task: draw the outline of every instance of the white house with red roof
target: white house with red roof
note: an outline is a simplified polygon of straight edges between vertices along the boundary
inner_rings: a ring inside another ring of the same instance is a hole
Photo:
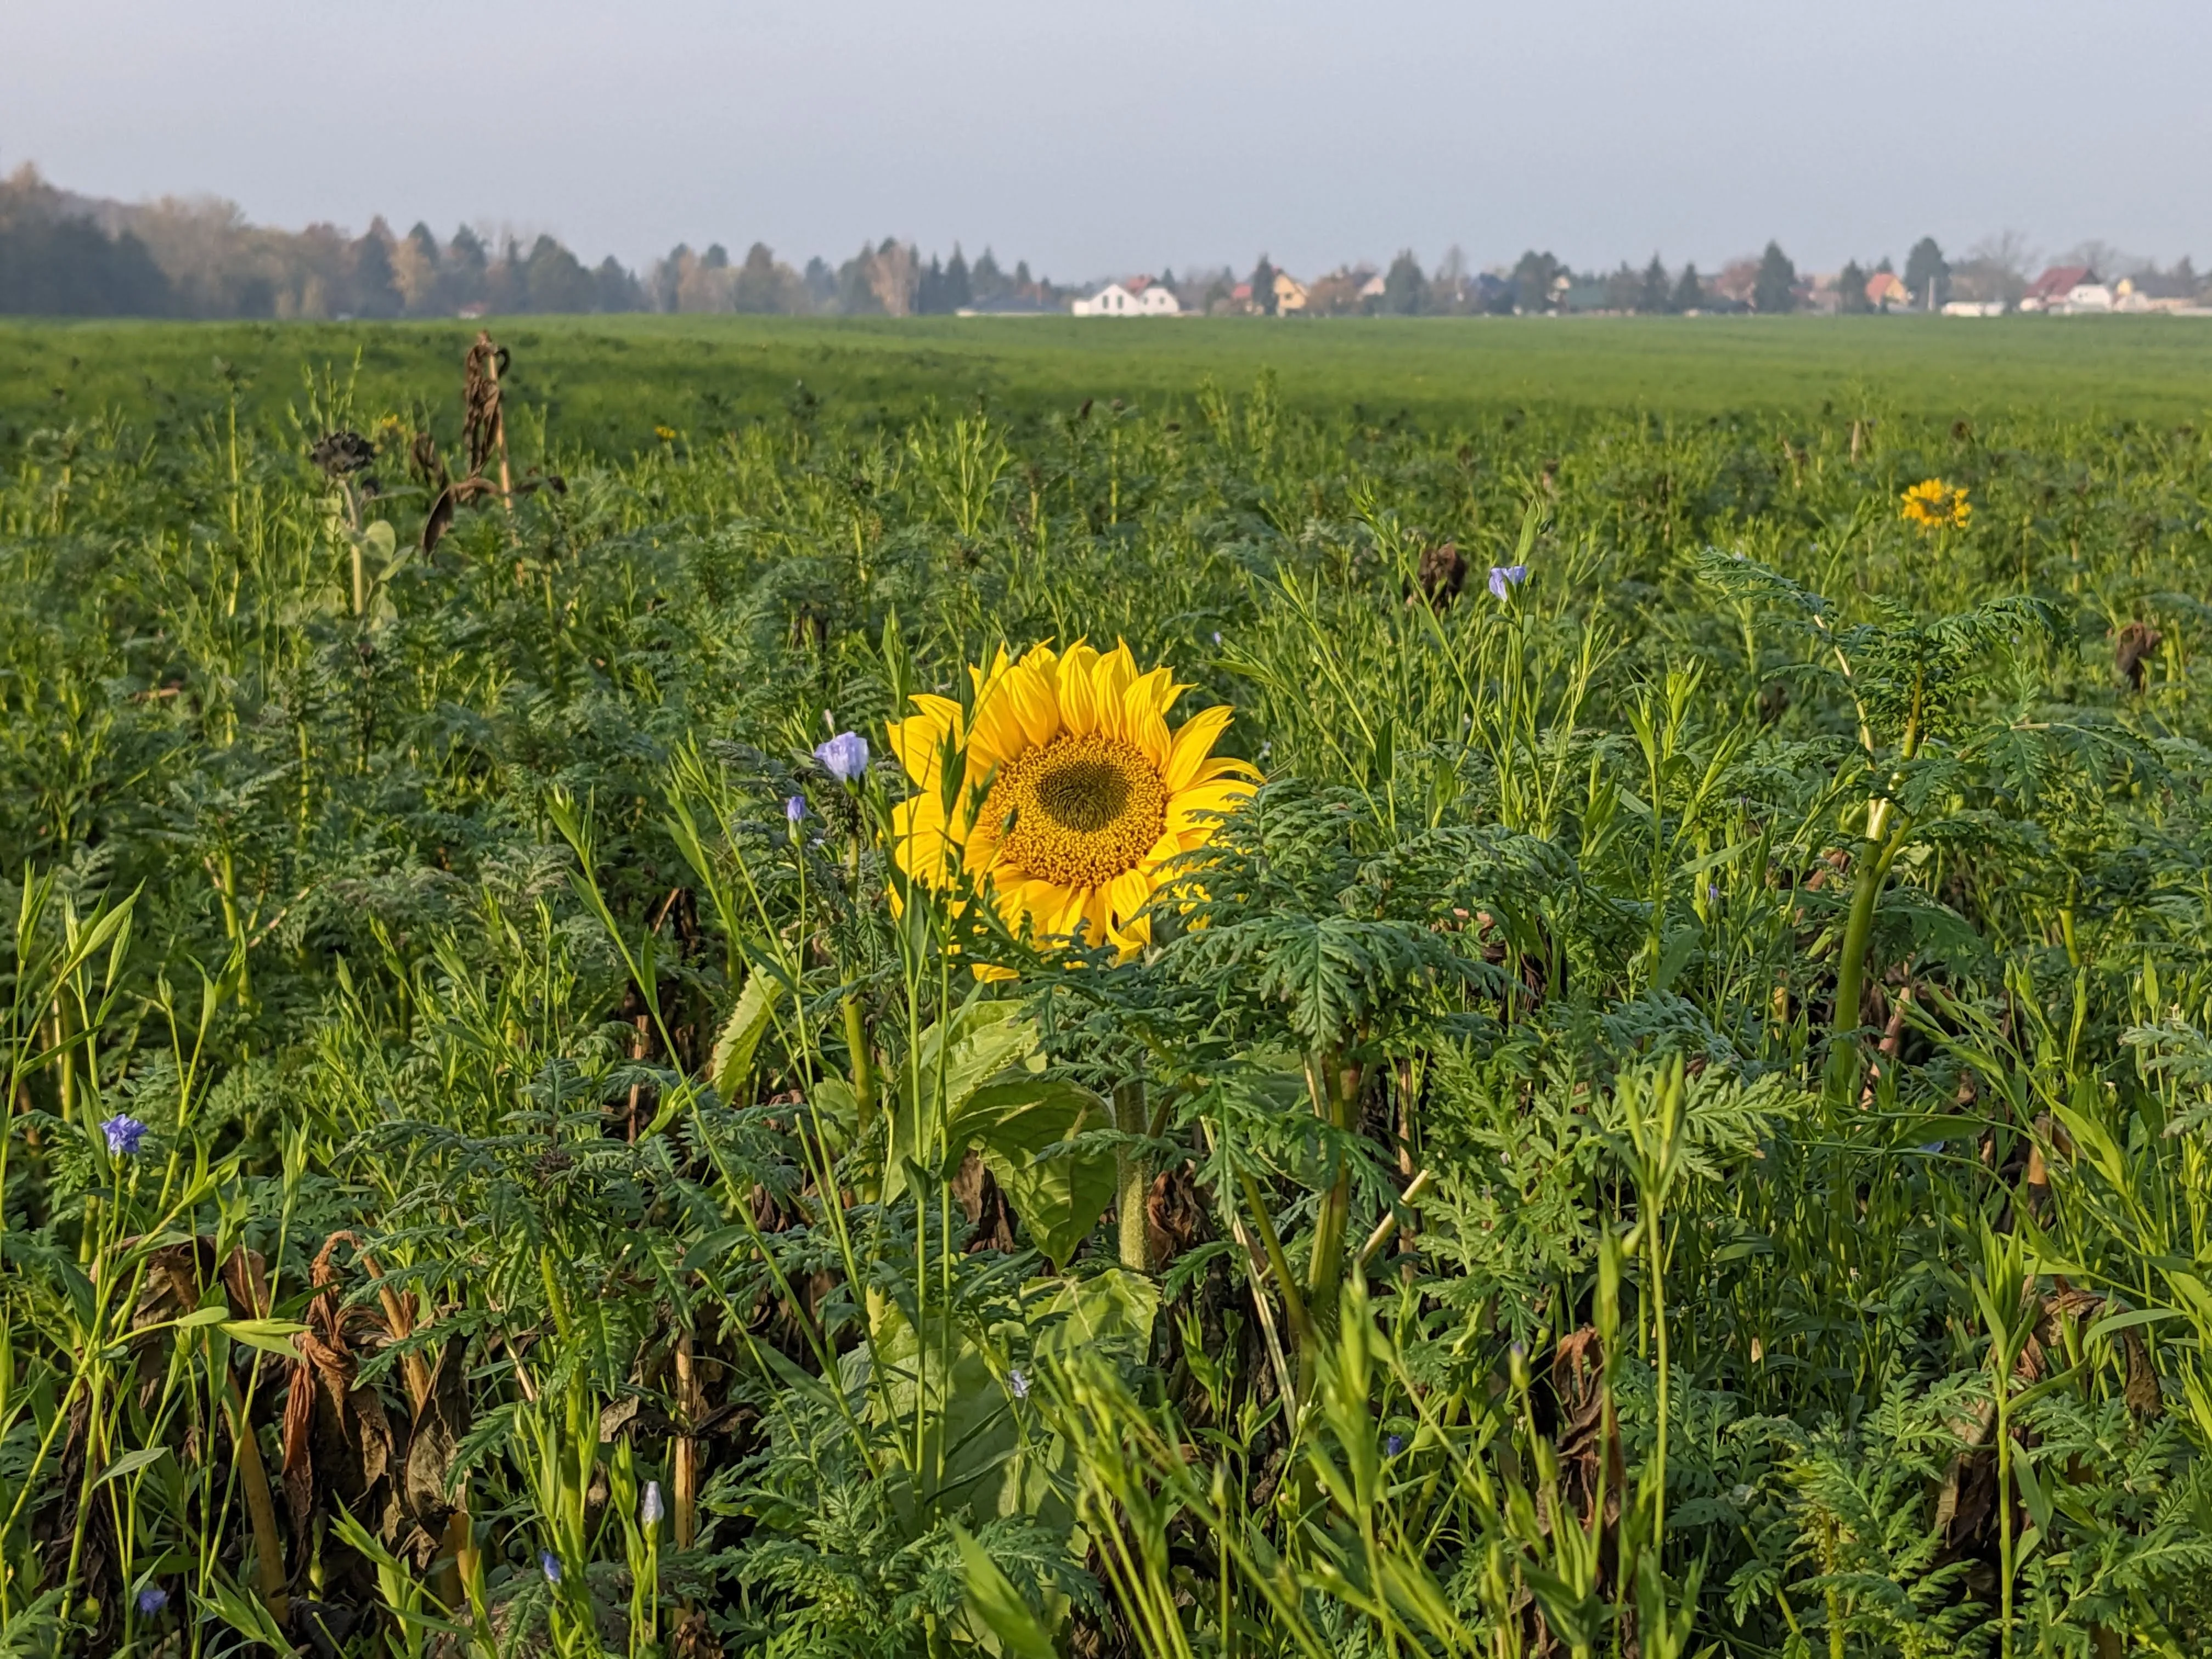
[[[1182,308],[1172,291],[1150,276],[1139,276],[1121,283],[1109,283],[1092,295],[1075,300],[1071,309],[1075,316],[1169,316],[1179,314]]]

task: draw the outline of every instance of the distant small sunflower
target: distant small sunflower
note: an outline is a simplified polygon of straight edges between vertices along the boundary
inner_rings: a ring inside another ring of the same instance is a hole
[[[1966,486],[1951,487],[1938,478],[1928,478],[1903,492],[1901,516],[1924,531],[1966,528],[1972,513]]]

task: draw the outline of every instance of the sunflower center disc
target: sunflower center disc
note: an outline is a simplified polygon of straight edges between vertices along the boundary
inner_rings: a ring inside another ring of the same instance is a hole
[[[1002,766],[984,806],[983,821],[1005,826],[1000,855],[1028,877],[1072,887],[1099,887],[1136,867],[1158,841],[1165,826],[1168,793],[1164,781],[1144,753],[1126,741],[1095,735],[1060,738],[1019,755]]]

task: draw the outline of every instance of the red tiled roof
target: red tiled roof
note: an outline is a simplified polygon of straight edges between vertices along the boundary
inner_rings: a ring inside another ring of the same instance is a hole
[[[2047,301],[2062,297],[2081,284],[2095,280],[2091,267],[2069,265],[2047,269],[2027,290],[2027,297]]]

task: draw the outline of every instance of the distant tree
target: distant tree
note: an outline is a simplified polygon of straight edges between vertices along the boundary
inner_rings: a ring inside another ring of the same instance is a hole
[[[598,288],[592,276],[569,250],[550,234],[540,234],[521,266],[521,286],[527,311],[548,314],[580,314],[592,310]]]
[[[1604,285],[1604,310],[1616,313],[1627,313],[1638,310],[1643,290],[1643,278],[1624,259],[1616,270],[1606,278]]]
[[[1262,253],[1250,276],[1251,303],[1261,314],[1274,315],[1276,309],[1276,296],[1274,291],[1275,270],[1267,255]]]
[[[1753,294],[1753,307],[1761,314],[1783,314],[1796,308],[1796,273],[1794,265],[1775,241],[1770,241],[1762,255]]]
[[[750,246],[732,285],[732,308],[739,313],[763,314],[784,310],[781,278],[770,249],[758,240]]]
[[[1017,290],[1025,296],[1037,286],[1025,260],[1018,260],[1012,279]]]
[[[0,218],[0,314],[165,316],[177,310],[174,290],[143,243],[128,230],[111,239],[89,220],[76,218]]]
[[[1564,267],[1552,253],[1526,251],[1515,267],[1510,279],[1513,308],[1522,312],[1535,312],[1551,309],[1554,301],[1554,285]]]
[[[802,276],[802,282],[810,302],[817,308],[823,308],[834,303],[838,293],[836,274],[822,258],[816,256],[810,258]]]
[[[1008,279],[999,265],[991,249],[988,246],[971,269],[969,280],[971,291],[975,303],[985,304],[1004,298],[1008,287]]]
[[[938,257],[933,254],[928,265],[920,270],[917,275],[914,309],[918,314],[936,314],[950,309],[943,301],[944,273]]]
[[[1673,308],[1667,272],[1659,253],[1656,252],[1643,275],[1636,309],[1646,314],[1662,314]]]
[[[731,262],[726,249],[722,244],[716,242],[710,245],[700,261],[702,267],[710,270],[728,269]]]
[[[1676,283],[1669,308],[1674,313],[1682,313],[1705,308],[1705,297],[1704,286],[1693,263],[1687,263]]]
[[[1158,279],[1160,285],[1172,291],[1176,286],[1176,280],[1171,266],[1164,269]]]
[[[947,312],[956,312],[969,307],[973,301],[969,269],[957,242],[945,270],[941,293],[942,308]]]
[[[1385,276],[1381,309],[1387,313],[1401,315],[1418,314],[1425,308],[1426,281],[1411,250],[1402,250],[1393,261]]]
[[[605,313],[635,312],[643,307],[643,295],[636,278],[610,254],[592,273],[593,293],[592,309]]]
[[[397,284],[386,240],[374,229],[352,244],[349,252],[349,308],[354,315],[375,319],[397,318],[404,308],[404,300]]]
[[[1845,314],[1865,314],[1875,309],[1867,294],[1868,273],[1854,260],[1847,262],[1838,279],[1839,313]]]
[[[1914,246],[1908,255],[1904,279],[1914,305],[1929,309],[1942,303],[1948,295],[1949,267],[1937,242],[1931,237],[1923,237]]]

